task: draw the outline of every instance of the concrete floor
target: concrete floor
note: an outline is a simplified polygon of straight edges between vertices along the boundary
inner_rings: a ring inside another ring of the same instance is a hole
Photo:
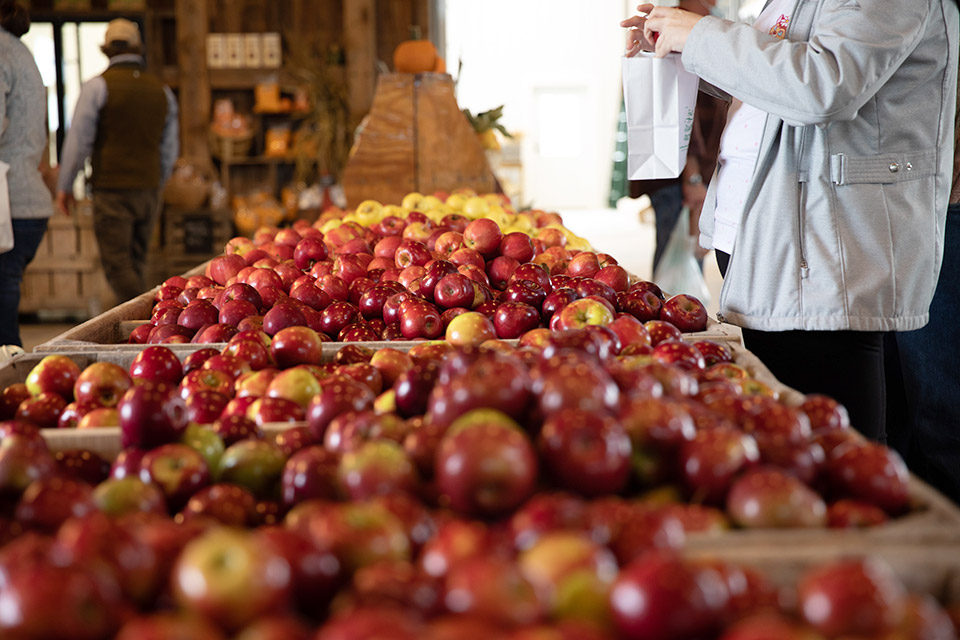
[[[34,347],[47,341],[72,328],[76,325],[71,323],[51,322],[38,322],[28,323],[21,321],[20,331],[24,349],[28,352],[32,351]]]
[[[652,278],[651,266],[655,240],[652,210],[640,211],[643,201],[623,199],[617,209],[582,210],[561,212],[565,225],[575,233],[589,240],[596,250],[611,254],[629,271],[644,279]],[[32,351],[34,347],[59,335],[76,325],[61,320],[46,322],[23,318],[21,322],[21,337],[26,351]],[[722,281],[712,253],[706,257],[704,274],[711,295],[707,307],[711,317],[715,316],[720,288]]]

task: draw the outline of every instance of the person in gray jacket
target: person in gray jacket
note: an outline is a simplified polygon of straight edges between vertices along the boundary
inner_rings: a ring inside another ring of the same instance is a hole
[[[48,139],[46,123],[46,93],[38,67],[31,53],[19,38],[29,30],[30,20],[27,10],[13,0],[0,0],[0,161],[9,165],[7,180],[15,247],[0,255],[0,346],[11,345],[22,346],[19,332],[18,311],[21,285],[25,268],[33,259],[46,231],[48,219],[54,211],[52,197],[44,182],[39,168]]]
[[[885,439],[883,353],[883,333],[924,327],[939,274],[951,176],[960,14],[955,0],[914,0],[894,3],[875,0],[769,0],[754,26],[647,4],[637,7],[641,14],[621,23],[635,34],[628,56],[654,41],[657,56],[679,51],[685,68],[701,77],[701,89],[732,99],[718,166],[712,179],[700,223],[700,245],[715,248],[725,276],[719,300],[718,319],[742,326],[745,346],[758,355],[781,381],[802,391],[828,393],[847,406],[854,427],[877,440]]]

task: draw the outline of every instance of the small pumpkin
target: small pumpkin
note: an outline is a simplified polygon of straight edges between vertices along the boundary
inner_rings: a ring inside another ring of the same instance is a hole
[[[395,71],[402,73],[421,73],[435,71],[438,65],[439,56],[436,48],[433,43],[428,40],[419,39],[419,28],[413,27],[411,39],[402,42],[396,47],[393,57]]]

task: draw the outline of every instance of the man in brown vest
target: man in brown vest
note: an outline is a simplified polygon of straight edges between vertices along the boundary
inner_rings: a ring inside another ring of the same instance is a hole
[[[172,93],[157,77],[145,70],[139,28],[132,22],[118,18],[108,25],[102,50],[110,60],[107,71],[83,85],[61,156],[57,201],[60,211],[69,216],[73,201],[73,181],[87,158],[91,158],[94,223],[101,259],[108,282],[121,301],[134,297],[145,290],[143,271],[150,238],[158,213],[161,188],[169,176],[178,153],[177,105]]]

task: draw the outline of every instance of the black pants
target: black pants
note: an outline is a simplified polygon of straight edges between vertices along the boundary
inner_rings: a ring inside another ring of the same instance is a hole
[[[841,331],[804,331],[800,330],[769,332],[743,328],[744,346],[756,355],[781,382],[803,393],[820,393],[832,397],[845,406],[849,413],[852,426],[868,438],[882,442],[886,441],[886,388],[884,370],[883,332]],[[723,276],[730,261],[727,254],[717,251],[717,262]]]
[[[888,374],[888,419],[889,443],[900,452],[911,470],[960,504],[960,376],[957,372],[957,354],[960,347],[960,324],[956,321],[960,308],[960,279],[956,276],[960,269],[960,204],[950,205],[947,213],[941,274],[931,306],[929,323],[920,330],[893,334],[887,337],[885,358]]]

